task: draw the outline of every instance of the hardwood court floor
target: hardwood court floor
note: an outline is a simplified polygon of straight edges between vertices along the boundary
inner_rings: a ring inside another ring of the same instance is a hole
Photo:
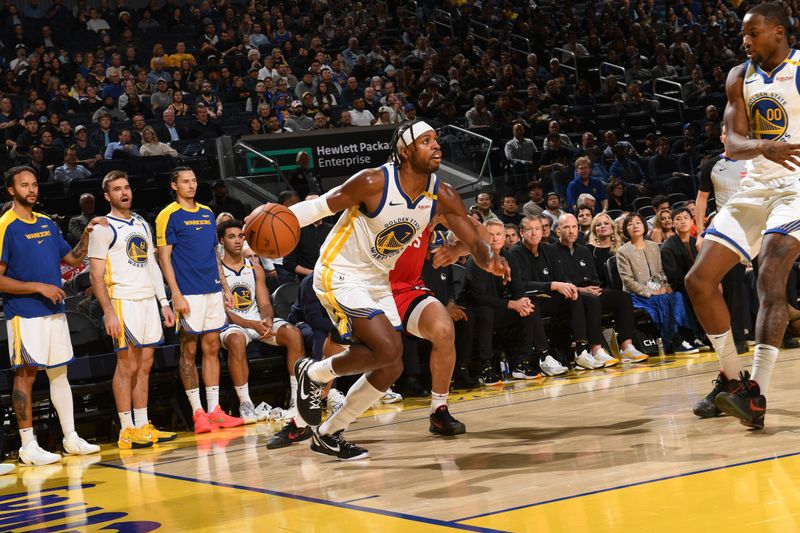
[[[587,372],[563,378],[511,383],[491,390],[460,391],[451,395],[451,411],[468,426],[468,434],[452,438],[433,437],[427,433],[427,401],[409,401],[377,409],[357,421],[348,433],[350,439],[369,448],[371,460],[343,463],[310,453],[305,442],[282,450],[266,451],[265,440],[279,426],[266,423],[195,437],[186,433],[169,445],[121,454],[115,447],[105,446],[101,458],[70,458],[62,465],[22,469],[0,479],[0,531],[233,531],[362,532],[471,531],[590,532],[800,532],[800,350],[783,352],[774,374],[765,431],[752,432],[727,417],[699,421],[690,413],[693,402],[707,393],[718,369],[713,355],[661,360],[656,358],[644,365]]]

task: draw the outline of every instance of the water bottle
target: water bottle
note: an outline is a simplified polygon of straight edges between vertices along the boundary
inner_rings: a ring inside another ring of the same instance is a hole
[[[657,338],[658,356],[660,357],[664,357],[665,353],[663,340],[660,336]]]

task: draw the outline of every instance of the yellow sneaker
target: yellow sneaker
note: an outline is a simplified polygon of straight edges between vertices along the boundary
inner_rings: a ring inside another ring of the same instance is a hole
[[[162,443],[171,441],[177,439],[177,433],[158,430],[150,421],[139,430],[145,435],[149,434],[151,443]]]
[[[140,429],[130,427],[121,431],[118,440],[118,447],[123,450],[144,448],[152,446],[153,442],[146,438],[143,434]]]

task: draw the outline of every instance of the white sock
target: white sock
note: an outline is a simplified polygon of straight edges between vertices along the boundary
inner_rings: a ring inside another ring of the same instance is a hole
[[[134,427],[133,419],[131,410],[124,412],[118,412],[118,414],[122,430],[129,428]]]
[[[249,387],[248,382],[240,386],[234,386],[234,388],[240,403],[241,404],[248,402],[252,403],[249,393]]]
[[[191,406],[192,413],[196,412],[198,409],[202,409],[201,399],[200,394],[199,388],[195,388],[193,389],[189,389],[185,391]]]
[[[334,357],[315,362],[309,366],[308,375],[311,379],[318,383],[327,383],[339,376],[333,371],[332,364]]]
[[[65,438],[75,431],[74,423],[73,400],[71,389],[67,376],[67,369],[66,365],[46,369],[50,384],[50,399],[58,414],[59,420],[64,438]]]
[[[209,413],[213,412],[215,408],[219,405],[219,386],[212,386],[208,387],[205,387],[206,399]]]
[[[438,408],[443,405],[447,405],[448,393],[441,394],[431,391],[431,397],[430,412],[431,414],[435,413]]]
[[[734,339],[730,329],[723,333],[718,335],[707,334],[708,337],[719,359],[721,369],[726,378],[731,379],[738,379],[738,375],[742,371],[743,367],[742,361],[737,352]]]
[[[298,428],[304,428],[308,426],[308,425],[299,413],[297,413],[293,418],[293,420],[295,424]]]
[[[28,428],[22,429],[18,431],[20,432],[21,440],[22,447],[24,447],[31,442],[35,441],[35,437],[34,432],[32,427]]]
[[[297,380],[294,375],[290,375],[290,403],[289,407],[290,409],[296,406],[297,394]]]
[[[133,414],[134,426],[137,428],[141,428],[149,422],[148,418],[147,407],[143,408],[133,408]]]
[[[752,375],[751,379],[758,384],[762,395],[766,396],[768,390],[773,369],[775,365],[779,352],[779,348],[763,344],[757,344],[755,347],[755,352],[752,370]]]
[[[366,375],[362,375],[350,389],[340,410],[326,420],[319,428],[319,434],[333,434],[340,430],[346,429],[358,416],[362,414],[384,395],[384,391],[380,391],[374,388],[367,380]]]

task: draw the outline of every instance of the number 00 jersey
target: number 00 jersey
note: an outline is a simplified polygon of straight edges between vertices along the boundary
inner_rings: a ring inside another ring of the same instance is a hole
[[[415,200],[410,199],[400,186],[397,167],[390,163],[381,166],[385,180],[383,195],[379,205],[374,212],[369,212],[362,206],[354,206],[343,213],[323,245],[318,265],[331,272],[349,273],[366,282],[385,283],[388,273],[393,267],[403,251],[430,223],[436,206],[439,182],[435,174],[430,175],[426,190]]]
[[[800,142],[800,70],[800,50],[791,50],[786,59],[771,72],[767,73],[758,66],[748,61],[744,63],[743,95],[747,110],[752,138],[772,140],[793,143]],[[749,177],[760,182],[775,180],[797,175],[798,171],[791,171],[778,164],[768,160],[763,156],[759,156],[747,162]]]
[[[151,262],[155,263],[152,239],[146,223],[136,215],[129,219],[118,218],[107,215],[109,226],[97,225],[90,235],[88,257],[105,260],[105,281],[110,299],[140,300],[164,294],[163,283],[159,292],[154,285],[154,281],[150,274]]]

